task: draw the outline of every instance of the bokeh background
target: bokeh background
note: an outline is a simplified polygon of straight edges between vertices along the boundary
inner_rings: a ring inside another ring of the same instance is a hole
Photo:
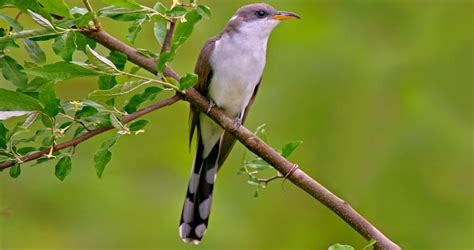
[[[350,204],[387,235],[406,249],[473,249],[473,43],[473,2],[465,0],[429,0],[409,1],[343,0],[331,1],[309,0],[268,0],[274,7],[299,13],[304,19],[281,24],[274,32],[269,43],[267,65],[261,90],[246,125],[252,130],[266,122],[272,144],[277,148],[292,140],[303,140],[304,144],[290,158],[316,179]],[[97,179],[93,165],[93,153],[112,133],[100,136],[80,145],[73,160],[73,172],[61,183],[54,175],[54,163],[24,169],[19,179],[11,179],[6,171],[0,174],[0,210],[7,212],[0,216],[0,249],[114,249],[119,248],[182,249],[325,249],[336,242],[350,244],[361,250],[366,243],[357,233],[329,210],[290,183],[272,183],[254,199],[254,190],[238,172],[244,151],[241,145],[237,146],[219,175],[209,230],[200,247],[186,245],[179,239],[177,229],[193,155],[188,151],[187,132],[188,105],[184,102],[148,115],[151,122],[144,135],[123,137],[113,149],[114,156],[102,179]],[[219,32],[237,8],[252,1],[235,0],[229,1],[205,0],[213,11],[213,18],[200,23],[191,39],[181,50],[172,66],[181,74],[192,71],[198,53],[205,40]],[[96,80],[84,78],[57,84],[58,94],[64,98],[80,98],[96,87]],[[152,32],[152,25],[148,23],[138,37],[136,46],[159,51]],[[104,28],[124,41],[129,24],[103,19]],[[47,42],[41,44],[48,53],[48,63],[59,61]],[[20,62],[29,59],[21,49],[15,49],[10,52]],[[26,15],[20,19],[28,27],[36,27]],[[3,8],[2,12],[14,17],[15,11]],[[67,1],[70,6],[82,6],[80,1]],[[2,78],[0,87],[13,88]],[[97,9],[103,5],[98,1],[91,1]],[[138,1],[153,7],[153,1]],[[99,45],[98,51],[106,53]]]

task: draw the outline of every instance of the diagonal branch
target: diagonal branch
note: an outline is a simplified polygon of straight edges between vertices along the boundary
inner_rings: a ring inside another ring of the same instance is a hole
[[[227,131],[231,133],[246,147],[257,155],[261,157],[286,177],[293,183],[315,198],[338,215],[367,240],[372,239],[376,241],[375,249],[400,249],[400,247],[394,243],[357,212],[346,202],[335,195],[300,169],[297,164],[292,163],[275,151],[245,127],[237,127],[233,119],[229,118],[223,111],[217,108],[212,108],[207,115]],[[145,56],[133,48],[123,43],[102,30],[83,30],[84,34],[111,50],[119,51],[127,56],[128,60],[149,71],[156,74],[156,64],[154,59]],[[161,101],[151,106],[141,110],[126,117],[124,122],[128,122],[160,108],[174,103],[183,98],[197,108],[206,111],[210,105],[209,101],[196,90],[192,88],[187,90],[182,94],[178,94],[172,98]],[[93,130],[75,139],[56,146],[54,150],[59,150],[76,145],[96,135],[112,129],[112,127],[106,127]],[[39,152],[24,157],[23,161],[30,161],[41,157],[48,152]],[[163,73],[165,75],[179,80],[179,75],[168,66]],[[0,164],[0,169],[11,167],[14,162]],[[168,44],[164,44],[164,47],[169,46],[169,42],[172,34],[168,34]]]
[[[173,97],[159,101],[145,108],[124,117],[123,123],[128,123],[145,115],[152,112],[175,103],[182,98],[178,96],[173,96]],[[104,127],[92,130],[84,134],[66,142],[57,145],[53,147],[53,152],[59,151],[70,147],[74,147],[83,142],[95,136],[103,133],[110,130],[114,129],[113,125]],[[36,152],[25,156],[20,158],[19,161],[21,163],[32,161],[40,158],[48,154],[51,149],[44,149],[46,150]],[[0,163],[0,169],[5,169],[13,166],[17,162],[11,161]]]
[[[275,151],[245,127],[237,127],[233,120],[226,115],[223,111],[217,108],[212,108],[207,115],[223,128],[230,133],[252,152],[261,157],[296,185],[318,200],[344,220],[368,241],[372,239],[376,241],[375,249],[400,249],[400,247],[394,243],[357,212],[346,202],[335,195],[300,169],[296,164],[292,163]],[[134,49],[116,39],[104,31],[92,31],[85,34],[111,50],[117,50],[127,55],[130,61],[151,72],[156,74],[156,66],[154,60],[139,53]],[[183,98],[194,106],[202,111],[206,111],[210,105],[209,101],[196,90],[193,88],[184,91]],[[179,76],[171,68],[167,67],[164,73],[165,75],[179,80]]]

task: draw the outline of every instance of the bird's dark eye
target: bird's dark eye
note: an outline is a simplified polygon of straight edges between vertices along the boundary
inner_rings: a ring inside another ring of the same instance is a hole
[[[266,11],[262,10],[259,10],[255,12],[255,15],[259,18],[263,18],[267,16],[268,15]]]

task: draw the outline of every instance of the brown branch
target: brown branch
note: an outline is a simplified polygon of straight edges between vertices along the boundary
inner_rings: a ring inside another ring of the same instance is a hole
[[[172,20],[174,21],[170,22],[170,26],[166,34],[165,39],[162,46],[161,53],[163,53],[167,51],[169,51],[172,40],[174,33],[174,32],[176,25],[176,20]]]
[[[234,120],[230,118],[221,110],[213,107],[207,115],[227,131],[231,133],[245,146],[251,151],[265,160],[297,186],[305,191],[333,211],[367,240],[373,239],[377,242],[375,246],[376,249],[400,249],[400,247],[394,243],[377,229],[358,213],[346,202],[339,198],[300,169],[294,168],[295,164],[290,162],[275,151],[245,127],[236,127]],[[84,30],[84,34],[111,50],[115,50],[127,55],[128,60],[149,71],[156,74],[156,64],[153,58],[146,57],[133,48],[123,43],[102,30],[98,31]],[[163,106],[170,105],[182,98],[189,102],[197,108],[206,111],[210,104],[208,100],[193,88],[186,90],[180,97],[176,96],[171,99]],[[100,133],[107,131],[112,128],[106,127],[87,133],[81,137],[76,138],[76,141],[72,141],[56,146],[55,150],[76,145],[85,140]],[[164,75],[174,78],[179,81],[179,76],[168,66],[165,70]],[[135,116],[141,116],[158,108],[150,109],[146,108],[141,114],[131,114],[130,117]],[[38,158],[44,154],[34,155]]]
[[[182,98],[178,96],[173,96],[173,97],[159,101],[145,108],[124,117],[123,123],[128,123],[145,115],[149,113],[167,106],[171,105],[175,103]],[[92,130],[84,134],[66,142],[57,145],[53,147],[53,152],[65,149],[70,147],[74,147],[83,142],[95,136],[103,133],[110,130],[114,129],[113,125],[104,127]],[[49,148],[42,151],[40,151],[24,156],[19,159],[20,163],[24,163],[38,159],[48,154],[50,150]],[[0,169],[5,169],[13,166],[17,162],[13,161],[8,161],[0,164]]]
[[[400,248],[351,207],[349,204],[332,193],[300,169],[294,170],[294,163],[290,162],[266,144],[259,138],[246,128],[242,126],[238,129],[233,119],[229,118],[223,111],[217,108],[212,108],[208,115],[212,119],[227,131],[232,133],[239,141],[251,151],[265,160],[281,173],[286,176],[289,173],[288,179],[296,185],[305,191],[332,210],[365,238],[369,240],[373,239],[377,241],[376,247],[380,249],[400,249]],[[114,38],[104,31],[90,32],[87,35],[109,49],[116,50],[127,55],[130,61],[147,70],[156,74],[156,66],[154,60],[143,55],[134,49]],[[206,111],[210,104],[208,100],[193,88],[185,91],[183,98],[201,110]],[[179,77],[171,68],[167,67],[164,74],[179,81]]]
[[[251,151],[265,160],[297,186],[305,191],[333,211],[344,220],[367,240],[376,240],[376,249],[400,249],[400,247],[394,243],[357,212],[346,202],[335,195],[300,169],[294,169],[295,164],[290,162],[266,144],[259,138],[246,128],[242,126],[238,129],[233,119],[229,118],[223,111],[217,108],[212,108],[208,115],[212,119],[227,131],[232,133],[241,143]],[[130,61],[147,70],[156,74],[156,66],[154,60],[143,55],[134,49],[114,38],[104,31],[98,31],[85,34],[109,49],[116,50],[127,55]],[[183,98],[197,108],[206,111],[210,105],[209,101],[196,90],[192,88],[185,91]],[[164,74],[179,81],[179,77],[171,68],[167,67]]]

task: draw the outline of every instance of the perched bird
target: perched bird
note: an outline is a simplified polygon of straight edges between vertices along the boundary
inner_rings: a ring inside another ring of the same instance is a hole
[[[221,109],[229,116],[234,118],[238,126],[244,122],[250,107],[256,96],[266,62],[266,50],[269,37],[272,31],[281,20],[300,19],[295,13],[278,11],[268,4],[251,4],[240,8],[230,20],[222,33],[215,37],[208,40],[201,51],[194,72],[200,77],[195,87],[200,93],[208,98],[211,102],[208,112],[214,104]],[[212,193],[217,171],[229,154],[235,142],[235,138],[230,133],[226,132],[212,120],[195,108],[191,107],[190,120],[190,144],[193,137],[194,131],[197,130],[197,148],[180,221],[179,234],[183,241],[198,244],[206,231],[208,223],[212,200]]]

